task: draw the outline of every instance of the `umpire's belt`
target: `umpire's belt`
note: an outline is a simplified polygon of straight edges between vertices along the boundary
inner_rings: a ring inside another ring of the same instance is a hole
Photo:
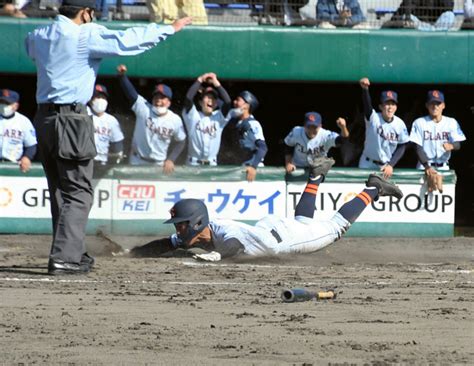
[[[38,105],[39,110],[42,112],[46,112],[46,113],[66,111],[75,110],[77,103],[64,104],[46,103],[42,103]]]
[[[275,229],[271,229],[270,233],[271,233],[273,237],[277,240],[278,243],[282,242],[282,240],[280,236],[276,230]]]
[[[380,162],[382,161],[374,160],[371,159],[367,157],[366,158],[365,157],[366,161],[372,162],[379,165],[384,165],[387,163]]]

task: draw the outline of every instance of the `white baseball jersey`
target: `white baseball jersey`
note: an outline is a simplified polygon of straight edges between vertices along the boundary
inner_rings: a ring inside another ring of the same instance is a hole
[[[440,122],[433,121],[430,116],[426,116],[416,119],[413,124],[410,135],[410,140],[418,145],[422,146],[428,158],[428,163],[445,164],[447,169],[449,168],[448,163],[451,156],[451,152],[444,149],[443,144],[446,143],[460,142],[466,140],[466,138],[457,121],[453,118],[443,116]],[[418,161],[417,169],[423,169],[423,166]]]
[[[214,111],[211,115],[207,116],[198,110],[194,104],[187,113],[183,110],[183,118],[186,128],[188,136],[188,156],[187,163],[191,165],[196,165],[198,160],[209,161],[210,165],[217,165],[217,155],[219,151],[221,142],[222,132],[228,121],[225,118],[220,109]]]
[[[37,143],[35,130],[30,120],[25,116],[18,112],[17,112],[10,118],[5,118],[0,115],[0,158],[14,162],[19,161],[23,155],[24,147],[28,147],[36,145]]]
[[[382,118],[382,113],[373,110],[369,120],[365,119],[366,130],[365,137],[364,150],[359,162],[359,168],[375,168],[380,166],[374,165],[373,161],[384,163],[388,163],[391,159],[393,154],[396,149],[398,144],[403,144],[409,142],[409,135],[405,124],[403,120],[396,116],[394,116],[392,122],[387,122]],[[371,161],[366,161],[368,157]]]
[[[117,119],[113,116],[107,113],[105,113],[99,117],[93,113],[88,109],[90,115],[92,116],[94,125],[94,136],[97,153],[97,155],[94,160],[106,163],[108,159],[109,148],[110,144],[124,140],[124,136],[119,123]]]
[[[215,220],[210,222],[209,226],[212,232],[212,238],[216,251],[223,247],[226,240],[233,238],[237,239],[244,247],[244,253],[252,256],[282,254],[283,253],[307,253],[319,250],[339,239],[346,232],[351,224],[338,213],[336,213],[331,220],[321,221],[318,222],[305,217],[298,217],[294,219],[288,218],[282,218],[272,215],[264,217],[253,226],[247,224],[229,220]],[[273,230],[277,235],[271,234]]]
[[[158,162],[162,162],[166,159],[169,146],[172,140],[179,141],[185,140],[186,136],[181,118],[170,110],[163,116],[158,116],[152,112],[152,105],[139,95],[136,101],[132,107],[132,109],[136,116],[136,121],[132,141],[132,150],[131,155],[138,154],[139,157],[146,159],[151,159]],[[134,164],[132,158],[130,163]]]
[[[286,137],[284,140],[285,144],[294,148],[293,157],[293,163],[296,167],[303,168],[308,166],[308,162],[307,158],[308,154],[327,157],[328,150],[336,145],[335,140],[339,137],[338,133],[321,128],[316,136],[310,140],[306,134],[303,126],[295,126],[292,130]]]

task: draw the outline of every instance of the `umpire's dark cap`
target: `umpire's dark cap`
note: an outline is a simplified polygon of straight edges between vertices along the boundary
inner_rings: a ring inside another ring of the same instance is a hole
[[[164,84],[161,83],[156,85],[153,92],[153,96],[158,95],[156,94],[161,94],[161,95],[166,97],[171,100],[173,96],[172,89],[168,86],[165,84]]]
[[[9,104],[17,103],[19,101],[20,97],[19,93],[18,93],[15,91],[8,89],[1,89],[0,92],[0,102],[6,102]]]
[[[249,91],[245,90],[247,91],[242,91],[239,95],[244,101],[250,105],[250,112],[253,112],[258,108],[259,104],[258,100],[257,99],[254,94],[253,94]]]
[[[305,126],[320,126],[322,123],[322,118],[320,114],[316,112],[309,112],[305,114]]]
[[[94,0],[63,0],[62,5],[63,6],[72,6],[80,8],[86,8],[95,9],[96,7],[96,1]]]
[[[95,97],[103,95],[104,96],[107,98],[109,97],[109,94],[107,89],[104,85],[100,84],[96,84],[94,89],[94,93],[93,96]]]
[[[440,103],[444,103],[445,101],[444,95],[441,91],[437,90],[430,90],[427,95],[427,103],[436,102]]]
[[[382,104],[388,102],[388,101],[392,101],[398,104],[398,95],[395,91],[389,90],[381,92],[380,101]]]

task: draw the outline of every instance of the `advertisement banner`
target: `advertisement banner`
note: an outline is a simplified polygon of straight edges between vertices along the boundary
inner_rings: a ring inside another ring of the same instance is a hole
[[[165,219],[169,218],[169,211],[173,204],[183,198],[195,198],[203,200],[208,207],[210,216],[214,218],[226,218],[238,220],[257,220],[266,215],[273,214],[284,216],[286,211],[286,185],[284,181],[274,182],[203,182],[181,181],[177,182],[118,180],[102,179],[94,181],[94,202],[89,218],[94,219],[116,220]],[[0,217],[16,218],[50,218],[50,201],[46,178],[37,177],[28,178],[18,177],[2,177],[0,184]]]
[[[46,178],[40,177],[15,177],[3,176],[0,182],[0,217],[5,217],[12,218],[16,217],[21,218],[51,218],[50,207],[50,198]],[[90,219],[110,219],[110,215],[112,208],[112,197],[111,193],[112,185],[112,180],[108,179],[102,179],[94,182],[94,200],[93,207],[90,214]]]
[[[443,193],[437,192],[427,194],[426,189],[423,185],[401,184],[399,186],[405,196],[399,200],[393,197],[382,197],[376,202],[372,202],[370,206],[366,208],[356,222],[388,222],[411,223],[447,223],[454,224],[455,184],[444,185]],[[364,184],[356,184],[324,183],[319,187],[316,200],[315,220],[328,219],[345,203],[350,200],[364,189]],[[289,183],[287,189],[287,217],[293,216],[295,207],[304,188],[305,183]]]
[[[272,182],[203,182],[181,181],[172,182],[164,181],[159,182],[122,180],[113,182],[114,208],[112,214],[114,220],[137,218],[150,219],[166,219],[170,218],[169,211],[174,203],[184,198],[194,198],[202,200],[206,203],[211,218],[224,218],[238,220],[257,220],[269,214],[284,216],[286,212],[286,185],[284,181]]]

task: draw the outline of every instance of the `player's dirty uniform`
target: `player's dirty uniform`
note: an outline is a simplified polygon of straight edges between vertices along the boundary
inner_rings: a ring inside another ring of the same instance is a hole
[[[230,220],[217,220],[211,221],[209,225],[212,232],[213,242],[216,251],[218,252],[227,246],[226,241],[232,238],[237,239],[244,247],[243,253],[254,256],[263,255],[269,255],[289,253],[303,253],[317,251],[338,240],[346,231],[351,224],[338,213],[336,213],[332,219],[318,222],[306,217],[286,218],[282,218],[275,216],[268,216],[258,221],[254,226]]]
[[[170,211],[171,218],[164,223],[175,225],[176,233],[169,238],[155,241],[135,249],[131,254],[137,254],[149,252],[160,254],[180,248],[189,249],[195,247],[200,247],[211,252],[194,255],[199,259],[210,261],[217,261],[223,258],[243,254],[254,256],[290,253],[307,253],[316,251],[339,239],[369,204],[373,200],[377,200],[379,196],[393,196],[399,199],[404,195],[396,186],[375,175],[370,175],[365,189],[349,202],[345,203],[331,219],[318,222],[313,220],[315,208],[315,200],[319,185],[323,182],[328,171],[334,163],[334,159],[321,158],[313,160],[311,167],[308,181],[295,210],[295,219],[289,219],[270,215],[258,221],[254,226],[229,220],[219,220],[209,221],[208,211],[206,205],[198,199],[184,199],[177,202]]]

